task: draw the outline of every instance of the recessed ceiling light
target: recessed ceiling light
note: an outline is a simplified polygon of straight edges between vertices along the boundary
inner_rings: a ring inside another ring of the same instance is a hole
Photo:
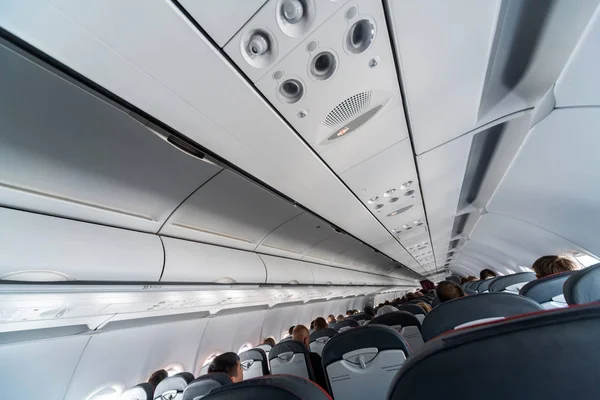
[[[404,190],[411,186],[413,183],[413,181],[408,181],[403,184],[402,184],[400,188],[402,189],[400,190]]]
[[[406,191],[405,196],[412,196],[415,192],[415,191],[411,189],[411,190]]]
[[[392,203],[397,202],[399,199],[399,197],[394,197],[390,199],[389,202]]]
[[[390,189],[388,190],[384,193],[384,197],[390,197],[394,194],[396,190],[394,189]]]
[[[417,226],[422,226],[423,224],[424,223],[420,220],[416,220],[415,222],[414,220],[414,224]]]
[[[383,206],[383,204],[377,204],[373,207],[376,209],[381,209]]]
[[[376,197],[373,197],[370,199],[368,201],[369,204],[372,204],[378,201],[379,200],[379,196],[374,196]]]

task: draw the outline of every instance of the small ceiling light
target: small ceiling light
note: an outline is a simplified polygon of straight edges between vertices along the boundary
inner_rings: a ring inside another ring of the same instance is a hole
[[[414,220],[414,224],[417,226],[422,226],[423,224],[424,223],[420,220],[416,220],[415,222]]]
[[[410,228],[409,227],[409,225],[406,225],[406,224],[401,227],[404,229]]]
[[[384,197],[390,197],[394,194],[396,190],[394,189],[389,189],[391,190],[387,190],[384,194]]]
[[[403,184],[402,184],[400,188],[401,190],[405,190],[413,184],[413,181],[408,181]]]
[[[379,196],[374,196],[376,197],[373,197],[370,199],[368,201],[369,204],[372,204],[378,201],[379,200]]]
[[[409,205],[396,210],[387,215],[388,217],[393,216],[395,216],[406,211],[412,207],[414,205]]]
[[[377,204],[373,207],[378,210],[382,208],[383,206],[383,204]]]
[[[424,245],[427,245],[428,243],[429,242],[425,241],[421,243]]]
[[[412,196],[415,192],[415,191],[411,189],[412,190],[408,190],[405,194],[405,196]]]

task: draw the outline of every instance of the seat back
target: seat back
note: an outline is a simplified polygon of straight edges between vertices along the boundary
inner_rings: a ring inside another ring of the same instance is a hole
[[[240,382],[232,385],[212,390],[204,399],[207,400],[250,400],[263,399],[292,400],[306,399],[315,400],[331,400],[330,396],[316,384],[308,380],[294,376],[287,376],[271,375],[267,377],[262,377]]]
[[[465,400],[477,400],[481,399],[502,400],[514,398],[527,399],[569,399],[576,393],[576,398],[595,398],[600,390],[600,381],[597,377],[597,339],[600,334],[600,307],[596,305],[548,311],[453,333],[427,343],[420,353],[410,358],[395,378],[388,393],[387,400],[422,399],[425,387],[428,399],[448,398],[448,388],[456,387],[456,382],[463,382],[468,375],[468,384],[461,386],[458,398]],[[498,382],[498,371],[501,371],[502,381]],[[435,385],[431,384],[431,378],[435,376]]]
[[[489,288],[491,284],[494,280],[498,278],[499,277],[487,279],[480,281],[479,287],[478,285],[477,290],[478,293],[482,293],[489,292]]]
[[[522,283],[524,287],[526,283],[536,279],[535,273],[531,272],[523,272],[510,275],[498,277],[490,284],[488,291],[491,293],[497,292],[501,292],[505,290],[510,286]],[[518,290],[515,290],[515,293],[518,293]]]
[[[482,293],[479,291],[479,287],[486,281],[482,280],[478,280],[480,281],[475,281],[471,287],[469,288],[477,293]]]
[[[346,318],[349,319],[357,321],[359,325],[363,325],[372,319],[373,318],[369,315],[365,313],[357,313],[359,314],[354,314]]]
[[[121,395],[120,400],[152,400],[154,390],[153,386],[149,383],[141,383],[127,390]]]
[[[421,307],[414,304],[405,304],[397,307],[399,311],[405,311],[410,313],[414,315],[420,321],[418,322],[422,324],[426,315],[426,312]]]
[[[154,400],[181,400],[183,397],[183,392],[189,383],[194,380],[194,376],[188,372],[181,372],[165,379],[159,383],[154,392]]]
[[[264,350],[257,348],[252,348],[239,354],[240,362],[243,372],[243,378],[244,380],[270,374],[268,360],[267,356]]]
[[[427,341],[445,332],[465,324],[492,318],[504,318],[537,311],[543,310],[542,306],[533,300],[528,298],[508,293],[490,293],[485,295],[472,296],[468,296],[452,300],[444,303],[432,310],[427,316],[422,326],[422,335],[424,340]]]
[[[279,343],[271,349],[269,356],[269,360],[272,374],[284,374],[296,376],[311,380],[315,379],[314,373],[310,361],[309,352],[303,344],[294,340],[290,340]]]
[[[230,385],[233,383],[229,375],[222,373],[211,373],[200,376],[188,384],[184,391],[182,400],[198,400],[203,398],[213,390],[225,386]]]
[[[342,332],[346,330],[351,328],[358,327],[359,325],[357,321],[350,319],[346,319],[342,321],[336,322],[331,328],[338,332]]]
[[[423,340],[421,332],[421,324],[415,315],[407,311],[396,311],[396,312],[385,314],[375,318],[369,322],[370,326],[375,324],[388,326],[398,331],[410,347],[413,352],[419,349],[423,346]]]
[[[569,305],[578,304],[583,304],[600,301],[600,264],[596,264],[581,270],[577,271],[571,275],[565,283],[563,289],[565,299]]]
[[[331,338],[324,348],[322,361],[326,372],[330,393],[337,399],[360,399],[365,398],[384,399],[389,385],[395,374],[400,368],[410,353],[408,345],[396,331],[388,326],[370,324],[343,332]]]
[[[337,333],[334,329],[330,328],[325,328],[325,329],[311,333],[310,338],[310,351],[319,354],[321,357],[322,351],[325,345],[331,337],[335,336]]]
[[[557,274],[537,279],[530,282],[523,286],[519,292],[520,295],[528,297],[538,302],[546,309],[562,308],[568,306],[563,296],[563,285],[575,271],[570,271],[563,273]]]

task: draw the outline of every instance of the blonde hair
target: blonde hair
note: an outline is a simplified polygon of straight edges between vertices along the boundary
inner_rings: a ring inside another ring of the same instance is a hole
[[[432,307],[428,304],[424,302],[419,302],[415,304],[420,307],[427,313],[429,313],[432,309]]]
[[[559,273],[566,272],[579,269],[576,263],[572,260],[564,256],[550,255],[539,257],[531,267],[538,277],[544,277]]]

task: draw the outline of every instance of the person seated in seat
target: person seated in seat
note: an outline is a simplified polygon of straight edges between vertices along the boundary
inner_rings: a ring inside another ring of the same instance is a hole
[[[533,263],[532,268],[535,273],[537,278],[540,278],[556,274],[575,270],[579,269],[576,263],[572,260],[566,257],[554,255],[547,255],[539,258]]]
[[[437,296],[440,302],[441,303],[458,298],[463,297],[466,295],[462,287],[458,284],[454,282],[448,281],[443,281],[438,284],[436,290]]]
[[[360,312],[356,309],[354,309],[353,312],[353,314],[357,314]]]
[[[371,306],[365,306],[363,312],[368,315],[372,317],[376,316],[375,315],[375,312],[373,307]]]
[[[305,326],[301,325],[297,325],[294,329],[292,336],[292,339],[303,344],[309,352],[311,366],[312,366],[316,383],[328,392],[327,384],[327,380],[325,374],[322,364],[322,360],[320,356],[316,353],[310,351],[310,337],[309,330]]]
[[[291,326],[288,330],[288,335],[290,335],[291,337],[294,327],[295,329],[295,326]]]
[[[320,317],[319,317],[315,319],[314,324],[314,331],[316,332],[324,329],[328,327],[327,323],[324,318]]]
[[[493,271],[489,269],[483,269],[480,273],[480,280],[484,280],[497,277],[497,274]]]
[[[243,381],[243,370],[242,370],[239,356],[233,352],[226,352],[214,358],[208,368],[208,373],[222,372],[230,376],[234,383]]]
[[[429,313],[432,309],[432,307],[428,304],[424,302],[419,302],[415,304],[420,307],[424,310],[426,314]]]
[[[408,301],[413,300],[415,300],[417,298],[415,294],[411,292],[407,292],[405,296]]]
[[[166,370],[162,369],[161,369],[159,370],[158,370],[153,373],[152,374],[148,380],[148,384],[149,382],[152,386],[154,391],[160,382],[168,377],[168,374]]]
[[[262,344],[266,344],[272,346],[270,347],[274,347],[276,343],[275,342],[274,338],[270,337],[266,338],[265,338]]]
[[[314,326],[315,320],[313,320],[312,322],[311,320],[310,326],[310,330],[311,332],[314,331]]]
[[[335,316],[331,314],[327,317],[327,320],[328,324],[332,324],[337,322]]]
[[[346,317],[348,317],[354,314],[353,310],[347,310],[346,315]]]
[[[345,319],[344,315],[340,314],[339,314],[336,319],[336,322],[344,321]]]

